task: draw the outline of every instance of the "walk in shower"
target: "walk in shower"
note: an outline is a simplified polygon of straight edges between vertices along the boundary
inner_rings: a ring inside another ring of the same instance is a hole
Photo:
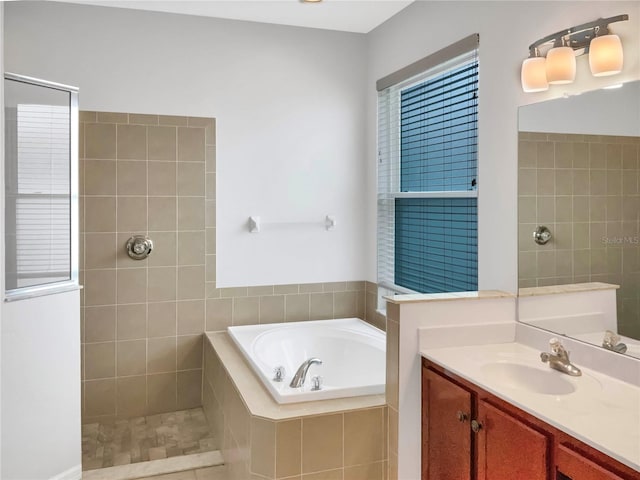
[[[101,478],[100,470],[152,461],[167,462],[169,471],[219,464],[219,440],[212,435],[202,408],[202,358],[207,289],[214,292],[215,226],[207,209],[214,209],[215,182],[206,182],[207,176],[215,172],[215,120],[203,118],[107,112],[81,111],[79,122],[80,144],[80,276],[84,289],[81,299],[83,324],[83,466],[86,478]]]

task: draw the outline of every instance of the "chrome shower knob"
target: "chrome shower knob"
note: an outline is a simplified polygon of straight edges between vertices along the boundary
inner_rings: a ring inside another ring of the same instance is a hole
[[[151,239],[145,236],[141,235],[136,235],[129,238],[126,244],[127,253],[129,257],[135,260],[142,260],[148,257],[151,253],[153,249],[153,243]]]
[[[545,226],[538,226],[533,233],[533,237],[535,242],[539,245],[544,245],[552,239],[552,235],[549,229]]]

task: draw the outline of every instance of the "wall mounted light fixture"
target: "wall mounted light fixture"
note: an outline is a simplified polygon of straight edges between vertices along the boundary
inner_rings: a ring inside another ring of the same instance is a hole
[[[623,48],[619,37],[609,33],[608,27],[612,23],[628,20],[628,15],[623,14],[613,17],[600,19],[563,30],[547,36],[535,42],[529,46],[530,56],[522,63],[521,76],[522,88],[526,93],[544,91],[548,89],[550,84],[565,84],[574,82],[576,71],[576,57],[585,54],[589,55],[590,70],[594,76],[605,76],[617,74],[622,70],[623,60]],[[547,52],[541,53],[545,47]]]

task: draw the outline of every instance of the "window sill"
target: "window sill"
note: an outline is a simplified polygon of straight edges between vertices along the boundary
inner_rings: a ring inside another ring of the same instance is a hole
[[[82,289],[83,287],[74,282],[66,282],[68,283],[42,286],[23,288],[10,291],[5,293],[5,302],[11,302],[35,298],[50,295],[69,292]]]

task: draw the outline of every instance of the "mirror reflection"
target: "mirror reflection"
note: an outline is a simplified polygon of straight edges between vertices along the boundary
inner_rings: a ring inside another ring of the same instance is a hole
[[[620,286],[616,293],[617,321],[600,325],[595,322],[538,325],[560,334],[564,334],[598,345],[608,341],[613,350],[623,353],[621,343],[626,346],[626,353],[640,358],[640,168],[639,161],[640,139],[640,82],[631,82],[620,86],[521,107],[519,113],[519,284],[520,290],[548,286],[600,282]]]

